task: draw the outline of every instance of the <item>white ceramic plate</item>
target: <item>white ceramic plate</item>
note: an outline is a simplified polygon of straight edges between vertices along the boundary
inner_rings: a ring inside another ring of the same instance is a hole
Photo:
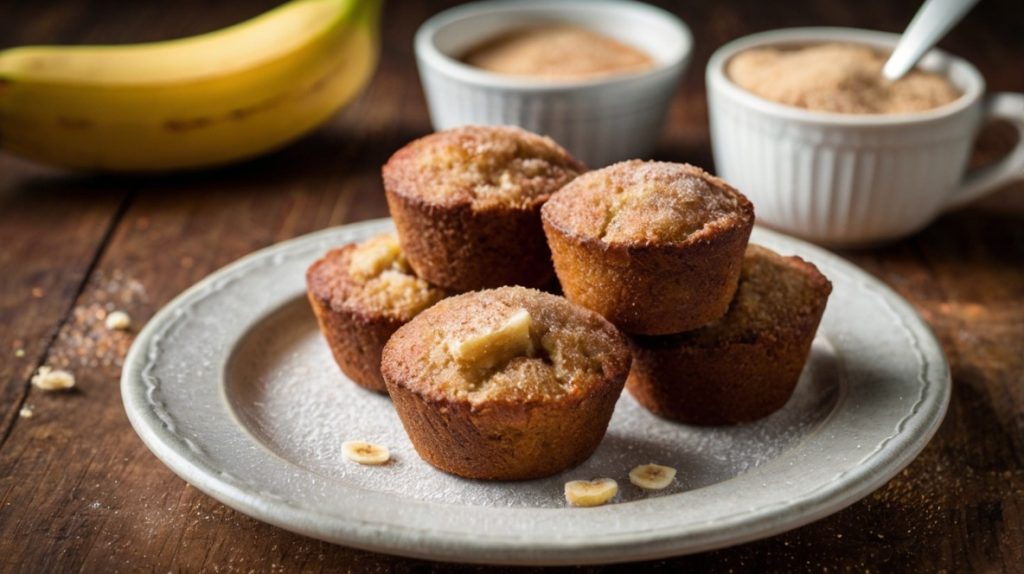
[[[267,248],[214,273],[171,302],[139,334],[123,370],[122,393],[129,419],[148,447],[177,474],[208,494],[243,513],[302,534],[364,549],[440,560],[514,564],[583,564],[648,559],[721,547],[779,533],[833,513],[875,490],[911,461],[931,437],[944,415],[950,392],[949,370],[936,340],[908,304],[869,275],[823,249],[762,229],[755,229],[752,241],[813,261],[835,284],[810,360],[793,398],[781,411],[758,423],[726,428],[693,428],[655,418],[624,393],[599,451],[580,467],[548,479],[517,483],[471,482],[438,472],[417,457],[386,397],[367,392],[346,381],[332,360],[305,299],[304,269],[327,249],[392,228],[389,220],[377,220],[318,232]],[[567,508],[561,494],[566,479],[612,476],[621,484],[617,503],[590,509]],[[628,483],[627,473],[633,466],[651,461],[679,468],[676,484],[661,493],[646,494]],[[386,467],[364,467],[344,461],[339,445],[350,438],[388,444],[395,461]]]

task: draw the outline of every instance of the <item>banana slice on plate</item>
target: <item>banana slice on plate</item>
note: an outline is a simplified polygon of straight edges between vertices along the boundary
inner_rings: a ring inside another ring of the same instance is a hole
[[[606,478],[599,478],[587,481],[581,480],[570,481],[565,484],[565,495],[567,502],[571,505],[579,507],[590,507],[603,505],[611,500],[618,493],[618,484],[614,479]]]
[[[388,448],[384,446],[362,441],[346,441],[342,443],[342,453],[345,458],[354,462],[365,465],[381,465],[387,463],[390,459],[390,453]]]
[[[677,473],[676,469],[666,466],[651,463],[638,466],[631,470],[629,474],[629,478],[631,483],[641,488],[649,490],[661,490],[671,485]]]

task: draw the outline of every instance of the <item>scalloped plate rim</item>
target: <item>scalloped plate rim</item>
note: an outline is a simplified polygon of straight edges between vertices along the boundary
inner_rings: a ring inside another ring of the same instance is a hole
[[[893,441],[879,446],[878,458],[848,471],[840,479],[812,491],[813,495],[773,510],[740,514],[696,533],[680,528],[651,532],[617,532],[581,545],[577,540],[523,540],[511,537],[475,535],[410,525],[397,525],[347,519],[308,508],[298,508],[264,493],[232,483],[227,472],[212,467],[189,452],[149,402],[143,374],[151,344],[163,325],[172,321],[181,308],[218,281],[229,279],[254,263],[285,255],[299,246],[321,243],[340,234],[366,235],[390,226],[390,219],[383,218],[326,229],[275,244],[238,259],[193,285],[164,306],[143,328],[126,357],[121,382],[122,397],[129,420],[148,448],[170,469],[204,493],[245,514],[293,532],[362,549],[425,559],[488,564],[544,565],[597,564],[662,558],[714,549],[768,537],[804,525],[841,510],[879,488],[913,460],[937,431],[950,401],[951,383],[948,364],[934,335],[913,308],[891,289],[844,259],[825,250],[771,230],[755,227],[755,237],[783,243],[816,264],[841,268],[876,291],[906,321],[923,353],[927,352],[934,368],[924,386],[934,385],[930,395],[921,399],[900,422],[913,421],[889,437]],[[447,509],[440,503],[421,503]],[[532,512],[536,509],[513,509],[520,512]]]

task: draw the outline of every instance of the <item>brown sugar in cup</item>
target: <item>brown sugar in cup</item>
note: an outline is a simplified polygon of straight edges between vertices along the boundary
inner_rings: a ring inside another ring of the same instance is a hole
[[[489,39],[473,47],[459,59],[467,64],[491,72],[508,75],[547,78],[559,80],[604,77],[614,75],[642,72],[655,66],[655,61],[650,55],[635,47],[579,26],[564,24],[542,24],[515,29]]]
[[[427,310],[395,333],[383,351],[382,369],[393,403],[417,452],[427,462],[440,469],[469,479],[522,480],[552,475],[585,461],[601,442],[629,370],[630,354],[624,336],[601,316],[554,295],[520,287],[505,287],[450,297]]]
[[[387,392],[380,371],[381,352],[386,342],[395,331],[423,310],[444,297],[446,293],[414,275],[402,255],[396,237],[392,234],[375,237],[360,244],[351,244],[330,251],[307,270],[307,294],[323,334],[339,367],[355,383],[367,389]]]
[[[694,329],[718,319],[727,311],[738,281],[743,255],[755,219],[752,205],[741,193],[695,166],[684,164],[631,160],[582,175],[563,188],[542,209],[543,226],[551,248],[556,272],[567,299],[599,312],[627,333],[651,335],[669,334]]]
[[[784,257],[763,247],[752,245],[747,250],[737,294],[727,314],[715,323],[691,332],[659,337],[629,337],[634,359],[627,387],[637,401],[655,414],[684,423],[703,425],[733,424],[759,419],[783,407],[796,387],[831,290],[831,284],[814,265],[796,257]]]
[[[403,249],[417,274],[432,283],[457,291],[467,291],[504,285],[543,286],[552,275],[550,253],[541,227],[539,210],[552,194],[586,169],[551,139],[513,127],[487,126],[469,126],[433,134],[411,142],[393,155],[383,169],[384,186],[391,215],[395,222]]]
[[[763,47],[746,50],[736,55],[727,64],[728,77],[739,86],[763,98],[787,105],[823,112],[851,114],[898,114],[923,112],[948,104],[962,95],[948,78],[940,74],[914,69],[896,81],[887,79],[881,72],[890,55],[871,46],[845,43],[830,42],[803,46]]]

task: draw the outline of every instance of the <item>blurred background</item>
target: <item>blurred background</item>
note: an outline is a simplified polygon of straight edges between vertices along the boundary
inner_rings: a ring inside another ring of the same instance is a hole
[[[695,35],[695,49],[659,148],[659,158],[691,161],[699,165],[710,166],[703,70],[712,51],[730,40],[759,31],[798,26],[841,26],[901,32],[921,3],[908,0],[819,0],[791,3],[762,2],[755,0],[652,2],[682,17]],[[170,9],[159,3],[126,3],[107,1],[6,2],[0,3],[0,48],[29,44],[135,43],[183,37],[213,30],[246,20],[281,3],[272,1],[199,2],[183,0]],[[459,2],[395,2],[386,3],[382,23],[381,59],[373,82],[359,100],[303,145],[313,148],[334,147],[330,139],[358,130],[360,134],[374,133],[374,141],[382,144],[385,156],[408,140],[431,130],[412,52],[412,38],[419,25],[430,16]],[[982,0],[938,46],[973,62],[987,79],[989,91],[1021,91],[1024,79],[1024,5],[1015,0]]]

